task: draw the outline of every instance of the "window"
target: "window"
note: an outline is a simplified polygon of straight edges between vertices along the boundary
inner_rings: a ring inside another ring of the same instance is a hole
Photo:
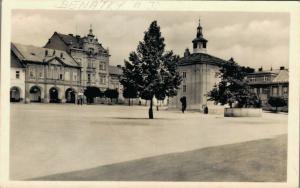
[[[186,72],[183,72],[182,75],[183,78],[186,78]]]
[[[67,71],[65,73],[65,80],[69,81],[70,79],[70,73],[71,72]]]
[[[16,79],[20,79],[20,71],[16,71]]]
[[[86,75],[88,76],[88,82],[92,81],[91,80],[91,75],[90,74]]]
[[[35,73],[33,68],[29,68],[29,77],[32,79],[36,78],[35,77]]]
[[[273,96],[277,96],[278,94],[278,87],[274,87],[273,86],[272,91]]]
[[[104,62],[100,62],[99,67],[100,70],[105,70],[105,63]]]
[[[43,78],[43,74],[41,70],[39,73],[39,78]]]
[[[256,78],[254,77],[250,77],[250,82],[256,82]]]
[[[193,47],[194,49],[197,48],[197,43],[193,43]]]
[[[100,84],[106,84],[106,76],[104,76],[100,75]]]
[[[183,85],[183,91],[185,94],[187,87],[186,89],[186,85]]]
[[[62,80],[63,80],[63,74],[59,74],[59,79]]]
[[[88,68],[92,68],[92,62],[88,62]]]
[[[73,81],[77,81],[77,72],[73,72]]]
[[[265,94],[269,94],[270,91],[269,88],[263,88],[262,93]]]
[[[271,79],[269,77],[265,76],[264,77],[264,81],[269,81]]]
[[[288,94],[288,88],[289,87],[285,86],[283,88],[283,94]]]

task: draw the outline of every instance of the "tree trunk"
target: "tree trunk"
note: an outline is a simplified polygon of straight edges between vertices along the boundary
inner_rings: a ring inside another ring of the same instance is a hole
[[[150,102],[149,115],[149,119],[153,119],[153,107],[152,109],[153,105],[153,98],[151,98]]]
[[[130,98],[128,98],[128,104],[130,107]]]

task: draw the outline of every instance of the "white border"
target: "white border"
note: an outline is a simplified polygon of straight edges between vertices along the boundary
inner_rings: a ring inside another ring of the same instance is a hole
[[[40,187],[127,187],[177,187],[207,187],[205,188],[216,187],[220,188],[227,187],[271,187],[275,188],[280,187],[298,187],[299,165],[299,98],[300,100],[299,89],[300,84],[299,79],[300,64],[299,66],[300,54],[300,7],[298,2],[245,2],[227,1],[223,2],[217,1],[214,2],[210,1],[203,2],[197,1],[124,1],[118,0],[110,1],[106,0],[46,0],[42,1],[34,0],[4,0],[2,7],[1,58],[1,76],[0,92],[1,117],[0,141],[1,147],[0,174],[1,181],[0,187],[29,187],[33,188]],[[11,27],[10,22],[12,9],[50,9],[73,10],[112,10],[149,11],[153,10],[168,11],[231,11],[238,12],[289,12],[291,17],[290,22],[290,62],[289,66],[290,76],[289,91],[288,144],[288,176],[287,183],[221,183],[211,182],[209,183],[201,182],[108,182],[33,182],[9,181],[9,110],[10,60],[10,43]],[[97,4],[91,7],[87,6],[84,7],[77,4],[84,2],[88,2],[97,1]],[[72,1],[72,4],[65,5]]]

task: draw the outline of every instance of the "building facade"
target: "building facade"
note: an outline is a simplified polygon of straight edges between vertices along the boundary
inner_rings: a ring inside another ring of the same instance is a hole
[[[25,100],[25,65],[18,59],[14,53],[11,53],[11,60],[10,79],[11,83],[10,94],[10,101],[13,102],[21,102]]]
[[[113,66],[109,65],[109,53],[108,49],[104,49],[101,44],[90,29],[88,34],[83,37],[71,34],[66,35],[55,32],[50,38],[44,47],[39,47],[14,43],[11,44],[11,87],[10,96],[12,102],[16,101],[33,102],[63,102],[75,103],[78,92],[82,92],[89,87],[97,87],[103,92],[108,88],[113,89],[117,89],[119,93],[119,100],[123,99],[123,90],[119,80],[122,70],[120,66]]]
[[[169,99],[169,108],[181,108],[180,97],[186,97],[187,103],[187,109],[193,110],[197,110],[202,109],[204,105],[213,105],[212,102],[208,102],[208,98],[207,95],[219,81],[218,74],[220,68],[226,61],[211,55],[207,54],[207,40],[203,36],[202,28],[199,20],[199,26],[198,24],[196,38],[192,41],[193,45],[193,53],[190,53],[188,48],[185,50],[184,55],[179,61],[178,70],[183,80],[179,90],[177,96],[173,97]]]
[[[21,93],[24,91],[25,102],[51,102],[55,103],[62,102],[75,102],[75,94],[80,88],[80,71],[81,67],[69,54],[64,51],[32,46],[13,43],[11,46],[11,58],[21,62],[24,66],[24,81],[25,89]],[[12,88],[16,86],[12,83]]]
[[[124,100],[123,93],[123,87],[121,83],[120,82],[120,78],[122,74],[122,69],[120,65],[114,66],[109,65],[108,71],[109,73],[109,79],[108,88],[111,89],[116,89],[118,91],[119,95],[119,100]]]
[[[261,68],[253,73],[247,74],[246,78],[251,88],[251,92],[256,94],[261,100],[264,106],[267,102],[269,97],[273,96],[280,97],[284,98],[287,102],[288,100],[289,86],[289,74],[288,70],[284,67],[280,67],[280,69],[274,70],[273,69],[269,70],[264,70]]]
[[[82,87],[98,87],[102,91],[108,88],[109,74],[109,69],[108,71],[109,63],[109,56],[110,58],[109,50],[104,48],[98,40],[93,33],[92,28],[90,28],[89,32],[86,36],[82,37],[78,35],[68,34],[68,35],[55,32],[50,38],[44,47],[47,48],[62,50],[67,52],[81,67],[81,83]]]

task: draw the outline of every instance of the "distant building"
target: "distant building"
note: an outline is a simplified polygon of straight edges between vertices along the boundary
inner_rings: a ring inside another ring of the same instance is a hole
[[[21,96],[24,97],[26,102],[75,102],[75,93],[80,87],[80,66],[69,54],[64,51],[32,46],[13,43],[11,46],[11,50],[12,64],[18,62],[23,65],[23,71],[20,77],[20,82],[24,81],[21,85],[25,85],[25,89],[21,87],[15,82],[11,82],[11,99],[14,98],[14,88],[19,87]]]
[[[271,96],[278,96],[283,98],[287,101],[288,101],[289,85],[289,70],[284,67],[280,67],[280,69],[274,70],[264,70],[261,68],[257,71],[253,73],[249,73],[246,78],[248,82],[251,87],[251,92],[257,94],[257,96],[261,99],[263,104],[267,103],[268,98]]]
[[[169,107],[181,108],[180,98],[185,96],[187,100],[187,109],[202,109],[203,105],[208,105],[208,99],[207,95],[219,81],[217,74],[219,71],[222,64],[228,62],[224,60],[211,55],[207,54],[207,40],[203,37],[202,28],[199,20],[199,26],[198,24],[196,38],[192,41],[193,45],[193,53],[191,54],[187,48],[184,53],[184,57],[180,58],[178,70],[183,79],[182,83],[178,92],[177,96],[173,97],[169,99]]]
[[[109,65],[109,70],[108,68],[109,75],[109,79],[108,88],[111,89],[116,89],[119,93],[119,99],[124,100],[123,95],[123,87],[120,82],[120,77],[122,74],[122,69],[120,65],[116,66],[113,66]]]

